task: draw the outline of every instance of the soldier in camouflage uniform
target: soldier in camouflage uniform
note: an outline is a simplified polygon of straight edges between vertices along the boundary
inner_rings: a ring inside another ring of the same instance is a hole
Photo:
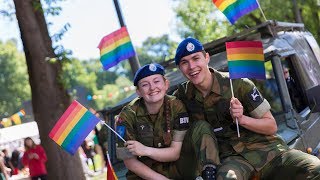
[[[293,179],[297,178],[308,179],[320,179],[320,161],[316,157],[297,150],[290,150],[282,139],[276,135],[277,127],[275,120],[270,111],[270,106],[268,102],[248,78],[233,80],[234,98],[231,93],[229,77],[213,69],[208,67],[210,58],[199,41],[193,38],[187,38],[180,43],[176,52],[175,61],[184,75],[189,81],[182,84],[174,94],[178,98],[182,100],[185,104],[190,117],[190,123],[204,120],[210,124],[214,132],[218,142],[218,150],[221,163],[216,174],[216,179],[220,180],[225,179],[236,179],[246,180],[253,177],[253,175],[262,179]],[[240,132],[241,136],[237,138],[237,131],[235,123],[236,117],[240,126]],[[291,172],[284,177],[281,176],[282,172]],[[284,171],[275,174],[277,169]],[[187,135],[182,143],[188,141]]]
[[[166,92],[169,86],[169,82],[164,77],[164,70],[162,66],[158,64],[148,64],[139,69],[136,74],[134,80],[134,84],[137,88],[137,93],[139,97],[135,99],[122,109],[117,122],[117,131],[123,136],[127,143],[119,143],[117,150],[117,157],[124,160],[125,165],[128,168],[127,179],[164,179],[171,178],[176,179],[180,177],[176,165],[176,161],[179,157],[183,139],[189,126],[189,118],[185,108],[181,101],[172,96],[166,95]]]

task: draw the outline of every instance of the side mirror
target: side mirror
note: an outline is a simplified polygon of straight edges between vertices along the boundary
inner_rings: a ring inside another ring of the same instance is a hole
[[[307,90],[306,91],[306,95],[308,99],[308,104],[311,110],[311,112],[320,112],[320,98],[319,94],[320,90],[320,85],[313,87]]]

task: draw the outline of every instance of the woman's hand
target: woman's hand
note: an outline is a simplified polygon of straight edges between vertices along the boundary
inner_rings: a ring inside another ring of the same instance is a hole
[[[130,152],[134,155],[139,156],[149,156],[148,149],[150,149],[146,146],[145,146],[139,142],[138,141],[134,141],[130,140],[131,141],[127,141],[125,144],[129,151]]]

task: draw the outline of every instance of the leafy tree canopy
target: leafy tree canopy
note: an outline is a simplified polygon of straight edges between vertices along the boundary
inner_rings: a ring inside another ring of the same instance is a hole
[[[0,42],[0,80],[1,84],[0,89],[0,117],[5,117],[9,116],[18,111],[24,101],[31,99],[31,92],[29,82],[29,78],[28,76],[26,62],[23,53],[18,51],[16,41],[10,40],[6,42]]]

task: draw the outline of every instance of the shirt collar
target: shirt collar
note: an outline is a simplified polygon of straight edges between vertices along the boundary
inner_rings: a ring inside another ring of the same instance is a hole
[[[137,103],[136,115],[137,117],[140,116],[148,116],[149,114],[149,113],[147,109],[143,100],[143,98],[139,98],[138,102]],[[162,114],[163,112],[163,105],[164,107],[163,103],[158,114]]]

